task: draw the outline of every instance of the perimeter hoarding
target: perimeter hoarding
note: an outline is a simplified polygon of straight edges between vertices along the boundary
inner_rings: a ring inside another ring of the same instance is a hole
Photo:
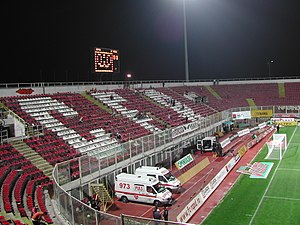
[[[251,110],[251,117],[258,118],[269,118],[273,116],[273,111],[271,110]]]

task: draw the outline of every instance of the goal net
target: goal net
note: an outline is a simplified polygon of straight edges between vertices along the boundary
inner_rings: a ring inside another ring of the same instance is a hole
[[[266,157],[266,159],[274,159],[281,160],[285,151],[286,151],[287,145],[287,138],[286,134],[273,134],[272,139],[267,142],[268,149],[268,153]]]

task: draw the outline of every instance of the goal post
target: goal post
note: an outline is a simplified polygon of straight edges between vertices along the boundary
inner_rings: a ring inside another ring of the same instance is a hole
[[[266,159],[270,159],[281,160],[285,151],[286,151],[287,147],[287,138],[286,134],[273,134],[272,139],[267,142],[268,152],[266,158]]]

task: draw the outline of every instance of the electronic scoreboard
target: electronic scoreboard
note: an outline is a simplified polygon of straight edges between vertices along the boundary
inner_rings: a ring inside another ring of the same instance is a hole
[[[119,73],[120,71],[120,61],[119,50],[110,49],[108,48],[104,48],[94,47],[93,50],[93,72],[96,73]]]

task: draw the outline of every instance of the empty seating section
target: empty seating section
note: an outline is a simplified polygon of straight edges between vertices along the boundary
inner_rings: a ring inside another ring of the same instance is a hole
[[[39,186],[42,189],[52,186],[52,181],[50,181],[49,177],[45,176],[42,171],[35,166],[20,153],[10,144],[5,143],[0,146],[0,163],[1,161],[0,178],[1,198],[2,204],[6,213],[11,213],[16,216],[25,217],[31,216],[28,213],[31,209],[35,202],[35,189],[31,188],[30,194],[26,192],[30,185],[33,187]],[[30,202],[32,204],[27,204]],[[51,220],[48,221],[51,223]],[[18,224],[22,224],[21,222]]]
[[[149,134],[150,132],[136,124],[126,117],[115,117],[108,112],[102,109],[78,94],[73,94],[73,96],[67,95],[61,95],[59,100],[63,101],[71,107],[75,109],[79,114],[77,118],[77,122],[72,118],[65,117],[61,118],[61,121],[81,135],[85,139],[87,136],[87,140],[91,140],[91,135],[94,142],[100,142],[102,138],[104,142],[99,145],[103,148],[115,147],[118,141],[117,137],[117,133],[121,133],[121,137],[120,141],[122,142],[126,141],[125,135],[130,135],[132,139],[133,139]],[[83,117],[82,123],[78,123],[79,117]],[[107,134],[111,135],[104,135],[104,131]],[[91,130],[93,134],[90,133]],[[97,133],[99,134],[97,138]],[[91,143],[92,145],[95,143]]]
[[[153,89],[140,89],[135,91],[131,90],[130,91],[132,92],[126,92],[131,94],[129,98],[132,103],[132,106],[136,108],[140,111],[143,111],[149,113],[154,119],[155,117],[155,121],[159,121],[164,126],[158,125],[160,129],[164,129],[166,125],[173,127],[181,125],[186,123],[185,118],[184,118],[177,112],[173,110],[169,106],[161,104],[156,99],[149,97],[152,96],[150,92],[153,91],[158,97],[159,93],[160,92],[155,92],[156,91]]]
[[[227,105],[230,104],[230,99],[226,98],[228,97],[226,94],[226,97],[221,96],[222,98],[223,99],[219,100],[214,96],[208,90],[205,86],[188,86],[184,87],[180,86],[181,87],[172,87],[171,89],[182,95],[184,95],[185,92],[192,92],[196,94],[201,97],[207,97],[208,101],[208,103],[207,105],[219,111],[222,111],[228,109]]]
[[[210,107],[210,111],[214,111],[214,109],[221,111],[225,109],[225,108],[220,110],[220,107],[218,107],[218,102],[216,98],[203,86],[178,86],[176,87],[171,87],[172,90],[183,96],[187,92],[192,92],[196,94],[201,97],[208,97],[209,102],[210,103],[206,105]],[[205,111],[209,109],[205,109],[203,113],[202,114],[206,114],[206,112]],[[203,103],[202,106],[204,105]],[[201,111],[199,112],[201,113]],[[226,102],[226,99],[225,100]]]
[[[146,90],[141,90],[135,94],[139,96],[137,99],[132,98],[132,100],[136,106],[140,108],[140,110],[143,110],[147,112],[154,118],[153,122],[156,121],[156,126],[163,130],[167,126],[173,127],[178,126],[184,124],[184,122],[178,113],[174,112],[173,110],[169,108],[159,104],[153,100],[149,98],[146,94]],[[169,118],[168,119],[168,115],[172,115],[173,116],[173,120]]]
[[[42,186],[38,186],[36,191],[37,199],[38,204],[41,211],[46,212],[47,210],[45,203],[44,197],[43,190]],[[48,214],[44,216],[46,222],[49,223],[53,223],[51,218],[49,214]]]
[[[137,107],[134,100],[133,102],[134,97],[139,97],[136,95],[134,95],[133,91],[129,89],[119,89],[112,91],[101,91],[90,93],[93,97],[103,104],[111,108],[113,116],[118,116],[126,117],[133,122],[137,124],[151,132],[158,131],[161,129],[155,126],[158,123],[153,123],[153,118],[149,117],[145,112],[145,110],[141,107]],[[137,130],[140,126],[136,126]],[[144,132],[143,129],[139,131]]]
[[[228,107],[229,108],[245,106],[250,106],[245,99],[253,99],[254,103],[259,106],[285,105],[287,104],[286,101],[287,98],[283,98],[279,97],[278,84],[274,83],[266,84],[263,83],[259,84],[248,84],[226,85],[216,85],[212,88],[217,91],[222,98],[230,99]],[[289,84],[284,84],[287,85]]]
[[[30,120],[30,121],[34,120],[33,124],[42,124],[49,132],[51,131],[58,134],[57,135],[51,134],[52,136],[51,141],[59,136],[63,140],[80,152],[85,152],[93,149],[108,148],[117,143],[116,139],[112,138],[108,135],[103,134],[103,129],[100,130],[102,124],[109,123],[106,118],[110,115],[78,94],[72,94],[68,93],[66,94],[56,94],[51,96],[46,96],[35,98],[15,99],[19,104],[20,109],[18,109],[16,104],[8,104],[10,105],[14,105],[14,110],[22,116],[26,115],[25,121]],[[78,123],[81,117],[83,118],[82,123]],[[27,115],[31,116],[32,119],[28,118]],[[89,132],[93,130],[92,134]]]
[[[81,160],[80,171],[83,175],[96,171],[100,168],[114,164],[115,160],[119,161],[129,157],[129,155],[116,153],[117,157],[103,158],[100,162],[92,155],[101,152],[108,155],[123,142],[145,136],[169,127],[176,127],[222,110],[239,107],[249,107],[247,99],[252,99],[257,106],[284,105],[299,105],[300,99],[300,83],[284,83],[284,96],[279,96],[278,83],[262,84],[256,84],[212,85],[211,87],[221,98],[217,98],[206,86],[183,86],[164,88],[136,89],[120,89],[90,92],[90,94],[102,104],[108,106],[110,110],[103,109],[79,94],[70,93],[43,94],[28,96],[2,97],[0,101],[30,125],[44,125],[44,134],[38,137],[33,136],[23,141],[52,165],[71,159],[69,168],[61,168],[61,173],[73,179],[79,178],[79,162],[76,158],[87,152],[91,153]],[[0,168],[1,210],[22,217],[29,217],[31,208],[37,204],[43,211],[47,210],[44,197],[43,190],[52,186],[52,181],[39,169],[10,144],[5,143],[0,146]],[[196,95],[208,97],[208,103],[196,103],[184,96],[185,91],[196,93]],[[130,142],[132,156],[138,154],[143,150],[137,139],[136,145]],[[9,224],[4,215],[0,217],[0,224]],[[47,222],[52,223],[51,216],[47,216]],[[14,224],[24,224],[15,219]]]
[[[286,83],[284,84],[285,88],[285,96],[284,98],[280,97],[281,105],[299,105],[300,97],[300,83],[292,82],[290,83]]]
[[[209,86],[222,98],[220,99],[216,98],[205,86],[196,86],[176,87],[168,88],[182,95],[186,91],[195,93],[200,96],[204,96],[208,97],[208,105],[220,111],[232,108],[243,107],[250,107],[246,99],[252,99],[257,106],[287,105],[298,105],[300,98],[299,93],[300,83],[295,83],[284,83],[285,91],[285,97],[279,97],[278,83],[267,83],[245,84],[225,84],[215,85]]]
[[[155,89],[147,89],[142,91],[143,94],[155,102],[163,107],[167,108],[169,113],[166,115],[167,119],[173,121],[174,126],[183,125],[181,124],[192,122],[198,120],[200,117],[212,114],[214,111],[205,105],[201,105],[195,104],[190,100],[184,97],[180,94],[174,91],[169,88],[157,88]],[[178,124],[175,125],[174,122]]]
[[[169,106],[163,105],[151,98],[146,94],[150,91],[142,89],[130,90],[132,89],[117,89],[113,91],[100,91],[91,93],[92,96],[108,106],[112,109],[114,113],[130,118],[134,122],[139,124],[152,132],[165,129],[168,126],[173,127],[181,125],[186,123],[186,118],[179,113],[175,111]]]
[[[175,104],[171,104],[171,108],[175,111],[179,113],[184,117],[188,117],[189,121],[194,121],[201,117],[210,115],[216,112],[215,110],[203,104],[196,104],[192,101],[184,96],[184,87],[181,87],[179,92],[176,91],[171,88],[159,88],[155,89],[157,90],[164,95],[166,95],[171,98],[175,100]]]
[[[75,150],[72,146],[70,146],[64,142],[65,141],[60,138],[56,137],[57,136],[50,131],[49,131],[42,137],[32,137],[24,140],[25,143],[34,150],[38,153],[53,166],[57,163],[65,161],[81,155],[80,153]]]
[[[165,127],[163,122],[153,114],[151,113],[151,109],[157,106],[152,103],[146,100],[143,96],[139,94],[138,90],[124,89],[119,89],[115,90],[115,92],[127,100],[126,102],[122,102],[122,105],[130,110],[136,110],[137,112],[132,119],[135,122],[140,124],[151,131],[159,131],[164,129]]]
[[[151,105],[156,105],[152,108],[149,107],[150,111],[151,109],[151,114],[155,115],[158,118],[162,121],[163,121],[168,125],[172,127],[174,127],[182,125],[186,123],[185,118],[175,111],[171,109],[172,108],[168,105],[161,104],[160,100],[161,101],[165,102],[165,101],[162,97],[159,92],[152,89],[146,90],[140,90],[140,94],[141,93],[154,103],[154,104]]]

